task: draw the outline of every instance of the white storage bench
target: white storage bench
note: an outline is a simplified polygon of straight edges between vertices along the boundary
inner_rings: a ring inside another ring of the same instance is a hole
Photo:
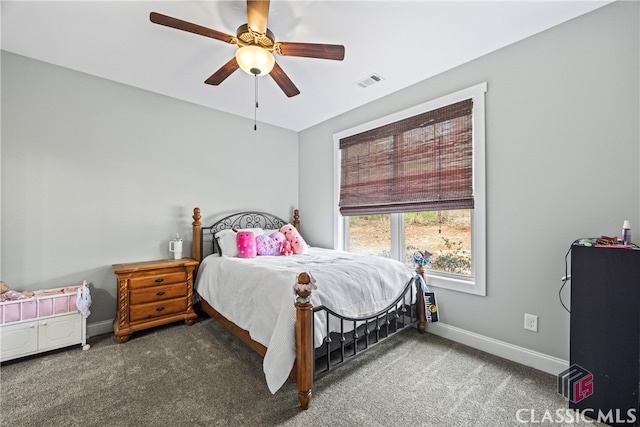
[[[0,362],[77,344],[81,344],[84,351],[90,347],[86,342],[86,318],[81,314],[76,305],[76,300],[82,286],[50,289],[34,292],[35,296],[23,299],[0,302]]]

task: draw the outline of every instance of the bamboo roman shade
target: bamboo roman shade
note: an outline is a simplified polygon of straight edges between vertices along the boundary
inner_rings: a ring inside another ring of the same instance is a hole
[[[461,209],[470,209],[474,207],[473,190],[472,99],[456,103],[341,139],[340,143],[341,159],[340,211],[344,216],[355,215]]]

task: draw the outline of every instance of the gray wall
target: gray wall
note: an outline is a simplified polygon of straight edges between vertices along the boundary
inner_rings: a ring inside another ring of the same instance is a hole
[[[564,256],[573,240],[582,237],[619,234],[624,219],[629,219],[635,231],[633,242],[639,243],[640,218],[639,51],[639,6],[637,2],[618,2],[483,57],[304,131],[300,135],[300,207],[307,221],[306,238],[315,245],[332,246],[334,174],[332,134],[484,81],[488,83],[486,98],[487,216],[487,297],[482,297],[437,289],[442,322],[464,330],[566,360],[568,356],[569,316],[558,301],[560,279],[564,274]],[[539,315],[539,333],[523,330],[523,316],[525,312]],[[563,295],[568,304],[567,288]]]
[[[298,201],[298,184],[295,178],[285,180],[281,172],[275,173],[265,166],[282,160],[282,152],[296,159],[298,155],[297,133],[262,124],[255,133],[252,121],[8,53],[2,51],[2,219],[2,280],[16,290],[49,288],[81,283],[85,279],[91,282],[93,302],[89,324],[115,318],[116,309],[116,280],[110,265],[117,263],[169,258],[168,241],[178,233],[188,239],[186,256],[190,254],[192,208],[199,206],[207,222],[214,214],[249,209],[262,209],[289,218]],[[294,163],[287,174],[296,178],[298,171]],[[238,173],[240,166],[249,173]]]

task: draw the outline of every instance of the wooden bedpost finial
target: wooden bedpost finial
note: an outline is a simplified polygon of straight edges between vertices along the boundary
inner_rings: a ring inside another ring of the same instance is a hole
[[[299,211],[298,209],[295,209],[293,213],[293,219],[294,221],[293,226],[298,230],[300,230]]]
[[[296,300],[296,304],[304,304],[310,302],[312,290],[317,288],[315,285],[315,281],[310,273],[302,272],[297,276],[297,280],[295,286],[294,284],[294,289],[297,296]]]
[[[193,226],[200,226],[201,224],[200,220],[201,218],[200,212],[200,208],[196,207],[194,209],[194,213],[192,217],[194,219]]]

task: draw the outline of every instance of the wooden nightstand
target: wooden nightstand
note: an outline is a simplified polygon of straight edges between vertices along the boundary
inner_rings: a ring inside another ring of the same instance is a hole
[[[192,325],[197,317],[193,307],[193,274],[198,262],[192,259],[179,259],[177,260],[162,260],[113,265],[113,271],[117,276],[118,298],[118,308],[117,317],[114,323],[114,332],[118,341],[122,343],[126,342],[133,332],[165,324],[184,320],[187,325]]]

